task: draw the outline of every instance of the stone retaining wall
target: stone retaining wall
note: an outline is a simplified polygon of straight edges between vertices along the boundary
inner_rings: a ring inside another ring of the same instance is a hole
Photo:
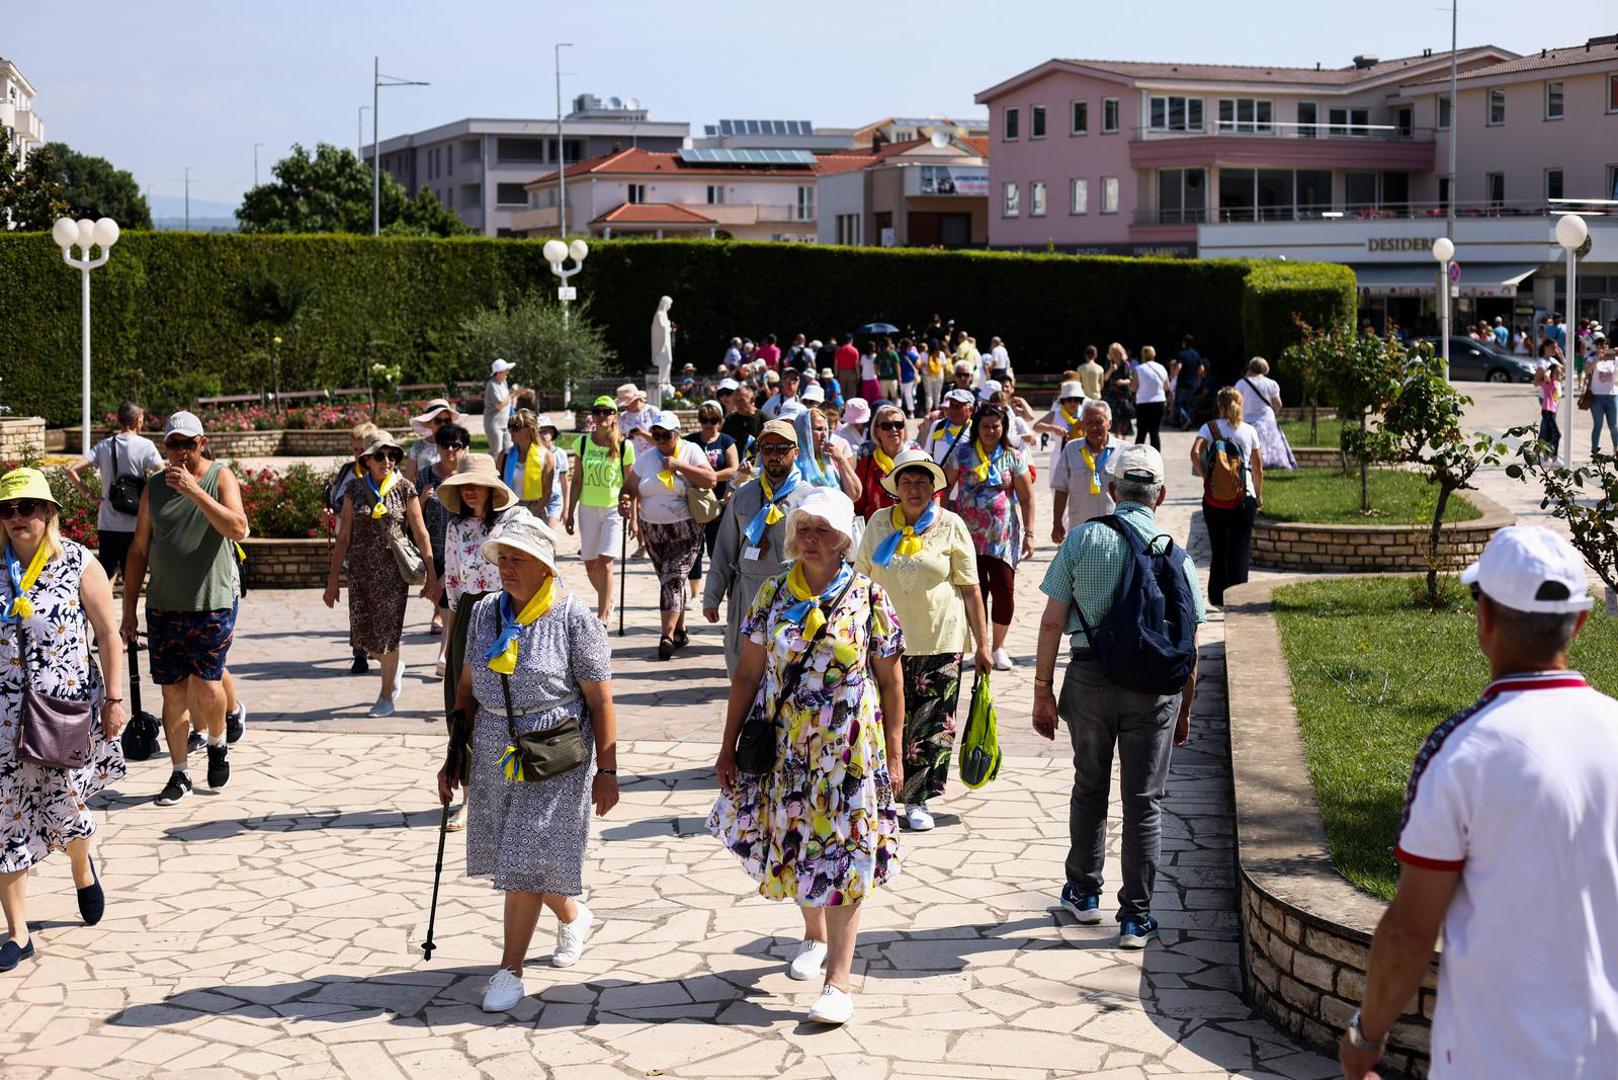
[[[2,417],[0,421],[0,460],[13,461],[45,452],[45,420],[38,417]]]
[[[293,429],[243,432],[225,431],[210,433],[208,437],[210,450],[219,458],[258,458],[288,456],[347,456],[349,452],[349,431],[345,428],[333,429]],[[80,453],[80,429],[60,429],[51,432],[48,440],[54,449],[67,453]],[[406,447],[419,437],[408,428],[392,430],[393,437]],[[91,439],[97,441],[112,433],[106,429],[92,429]],[[145,436],[161,448],[162,433],[146,431]]]
[[[290,587],[325,588],[330,562],[330,541],[323,538],[250,538],[242,543],[248,557],[245,568],[246,584],[250,587]]]
[[[1371,935],[1387,905],[1349,885],[1331,865],[1314,788],[1309,782],[1286,663],[1272,609],[1272,591],[1299,578],[1242,585],[1226,591],[1226,666],[1237,833],[1236,843],[1245,994],[1254,1005],[1293,1035],[1334,1055],[1337,1041],[1362,998]],[[1435,1004],[1439,955],[1436,951],[1422,987],[1390,1034],[1389,1050],[1380,1067],[1385,1075],[1426,1076],[1431,1022]]]
[[[1429,525],[1332,524],[1280,522],[1260,517],[1253,526],[1250,563],[1256,567],[1290,570],[1381,571],[1426,571],[1428,567]],[[1515,521],[1512,513],[1476,491],[1466,491],[1463,496],[1483,512],[1481,517],[1465,522],[1446,522],[1442,527],[1439,554],[1441,569],[1458,569],[1476,559],[1493,533]]]
[[[1292,446],[1294,455],[1300,468],[1342,468],[1344,463],[1344,455],[1339,447],[1304,447]]]

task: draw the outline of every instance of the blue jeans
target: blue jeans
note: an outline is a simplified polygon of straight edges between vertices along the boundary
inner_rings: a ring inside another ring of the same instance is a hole
[[[1618,395],[1610,394],[1592,394],[1591,413],[1592,417],[1591,448],[1592,454],[1599,451],[1601,426],[1604,419],[1610,434],[1614,452],[1618,452]]]

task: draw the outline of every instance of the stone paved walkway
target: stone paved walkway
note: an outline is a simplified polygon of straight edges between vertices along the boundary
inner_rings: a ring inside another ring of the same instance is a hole
[[[1115,927],[1079,928],[1057,908],[1070,781],[1064,736],[1045,744],[1026,727],[1039,578],[1049,553],[1047,516],[1041,553],[1019,576],[1020,613],[1009,644],[1024,666],[995,678],[1008,761],[1000,779],[978,794],[957,788],[939,804],[938,831],[904,837],[904,874],[866,906],[855,970],[856,1021],[837,1031],[801,1022],[816,988],[786,979],[782,961],[802,926],[792,908],[759,899],[736,861],[704,832],[725,683],[715,630],[701,629],[687,655],[665,665],[649,659],[652,592],[644,562],[630,576],[630,636],[615,640],[624,802],[596,826],[585,878],[600,927],[581,964],[566,971],[546,967],[554,924],[542,921],[529,970],[530,997],[506,1018],[476,1008],[499,947],[500,897],[462,874],[464,837],[450,837],[432,961],[421,961],[438,814],[430,788],[441,740],[431,637],[407,637],[411,675],[401,714],[383,723],[364,717],[376,680],[348,676],[344,622],[307,591],[249,595],[233,664],[255,717],[230,786],[165,809],[148,803],[166,775],[165,762],[138,763],[104,808],[99,863],[110,900],[106,919],[94,929],[79,925],[65,858],[48,859],[30,884],[39,960],[0,980],[0,1071],[4,1076],[561,1077],[996,1077],[1332,1077],[1336,1066],[1256,1017],[1239,998],[1228,747],[1222,692],[1222,625],[1216,615],[1203,636],[1203,672],[1190,747],[1176,753],[1164,821],[1165,860],[1154,901],[1164,940],[1140,954],[1115,949]],[[1189,439],[1170,435],[1171,499],[1161,520],[1179,538],[1190,531],[1193,488],[1180,472]],[[419,632],[426,605],[411,611]]]

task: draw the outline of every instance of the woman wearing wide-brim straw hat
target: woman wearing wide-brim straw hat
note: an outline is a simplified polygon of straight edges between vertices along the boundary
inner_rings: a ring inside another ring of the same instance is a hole
[[[460,422],[461,414],[446,398],[435,398],[427,404],[422,413],[409,419],[410,428],[419,437],[410,447],[400,470],[413,483],[418,483],[421,472],[438,462],[439,456],[434,436],[441,426]]]
[[[463,458],[459,473],[439,483],[435,495],[450,516],[445,542],[445,571],[441,586],[449,602],[445,636],[446,644],[444,694],[446,716],[453,710],[465,657],[466,634],[473,606],[486,595],[500,590],[498,568],[482,554],[483,543],[519,500],[498,476],[493,457],[486,454],[470,454]],[[449,822],[452,830],[464,826],[464,804]]]
[[[481,1005],[488,1012],[509,1011],[527,995],[521,974],[542,906],[556,914],[560,923],[552,966],[568,967],[579,961],[595,919],[576,898],[583,892],[582,876],[591,812],[605,814],[618,802],[616,724],[611,691],[611,652],[605,630],[587,604],[563,588],[557,572],[554,533],[525,509],[513,509],[483,544],[483,558],[499,567],[500,589],[476,603],[469,620],[466,661],[459,684],[448,755],[438,778],[439,795],[446,805],[466,766],[469,821],[467,875],[489,879],[505,894],[503,954]],[[557,740],[579,750],[570,767],[543,778],[529,778],[512,750],[512,735],[556,729],[576,721],[579,741],[558,733]]]
[[[905,824],[919,831],[934,827],[927,801],[944,795],[955,733],[955,717],[959,695],[961,656],[969,644],[968,628],[978,644],[973,659],[978,672],[992,668],[985,612],[979,587],[974,542],[962,518],[938,504],[935,496],[946,488],[946,475],[926,451],[913,447],[899,452],[880,482],[897,503],[872,513],[853,564],[888,592],[906,636],[905,653],[899,658],[904,681]]]
[[[0,900],[11,937],[0,946],[0,971],[9,971],[35,955],[25,911],[29,871],[56,849],[68,852],[82,919],[92,926],[103,916],[105,898],[91,859],[90,839],[97,829],[90,798],[126,774],[118,735],[128,716],[121,696],[123,649],[110,585],[102,566],[86,548],[59,536],[60,507],[43,473],[23,467],[0,476],[0,730],[0,877]],[[52,768],[17,756],[25,687],[51,697],[93,703],[87,761],[78,768]],[[93,635],[99,657],[93,662],[89,645]]]

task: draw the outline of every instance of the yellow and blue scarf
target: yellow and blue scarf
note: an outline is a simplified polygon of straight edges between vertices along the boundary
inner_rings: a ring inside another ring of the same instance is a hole
[[[375,495],[375,501],[370,511],[370,517],[374,520],[380,520],[387,515],[388,509],[385,503],[385,498],[397,484],[399,479],[399,474],[395,469],[390,471],[379,486],[367,471],[365,478],[367,484]]]
[[[1063,436],[1064,443],[1076,437],[1080,421],[1080,415],[1068,413],[1065,407],[1058,403],[1058,413],[1067,428]]]
[[[852,568],[846,563],[841,563],[838,572],[822,593],[813,593],[808,587],[802,564],[798,562],[794,564],[786,579],[786,585],[795,602],[782,609],[782,618],[788,622],[799,625],[805,641],[814,637],[827,619],[820,603],[823,596],[836,596],[852,576]]]
[[[553,574],[546,578],[545,582],[520,612],[515,611],[510,594],[503,591],[500,596],[498,610],[501,620],[501,628],[496,638],[483,656],[490,670],[509,676],[515,672],[520,628],[531,624],[548,611],[557,600],[558,578]]]
[[[536,501],[550,496],[543,488],[543,469],[547,454],[544,447],[536,441],[530,445],[526,460],[520,459],[517,448],[513,445],[507,452],[502,479],[518,496],[521,501]],[[520,461],[522,467],[520,482],[517,467]]]
[[[895,531],[878,544],[871,558],[875,565],[888,567],[896,554],[908,557],[918,554],[922,549],[923,543],[920,537],[930,528],[937,516],[938,504],[930,499],[926,508],[913,525],[907,524],[902,508],[896,505],[891,508],[891,519]]]
[[[12,586],[13,597],[0,621],[15,623],[31,618],[34,613],[33,605],[26,595],[35,585],[50,555],[48,545],[41,540],[27,568],[23,569],[10,544],[5,545],[4,554],[7,572]]]
[[[1003,455],[1003,447],[997,444],[991,457],[986,456],[979,441],[974,440],[972,447],[978,462],[970,468],[978,483],[990,486],[1001,486],[1004,481],[999,464]]]
[[[765,503],[749,522],[744,531],[747,541],[755,546],[761,543],[767,527],[778,523],[784,518],[785,514],[780,505],[794,490],[802,477],[795,463],[792,470],[780,483],[780,487],[773,487],[767,474],[760,473],[759,482]]]
[[[1100,479],[1113,452],[1113,447],[1109,445],[1103,449],[1099,455],[1094,455],[1086,441],[1081,447],[1081,455],[1091,472],[1090,483],[1090,494],[1095,495],[1101,493]]]

